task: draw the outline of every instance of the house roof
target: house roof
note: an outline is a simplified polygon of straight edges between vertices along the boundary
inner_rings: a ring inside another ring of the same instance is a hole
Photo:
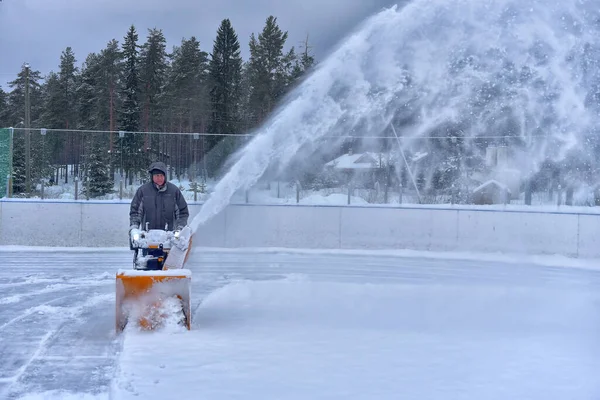
[[[475,193],[484,189],[487,187],[492,186],[508,191],[509,193],[511,192],[509,188],[504,184],[497,181],[497,180],[492,179],[483,183],[474,189],[473,188],[473,193]]]
[[[411,161],[416,162],[421,161],[419,160],[423,159],[428,156],[428,153],[426,152],[417,152],[411,157]]]
[[[376,153],[364,152],[366,153],[345,154],[340,156],[333,160],[326,163],[325,166],[328,167],[332,167],[338,169],[369,169],[376,168],[379,163],[378,161],[379,157]]]

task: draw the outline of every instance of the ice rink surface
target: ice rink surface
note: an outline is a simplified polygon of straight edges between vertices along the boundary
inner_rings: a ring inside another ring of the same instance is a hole
[[[189,332],[173,327],[152,334],[130,331],[116,337],[114,330],[114,276],[117,269],[130,267],[132,258],[129,250],[0,248],[0,399],[151,399],[180,398],[213,399],[400,399],[551,399],[590,400],[600,398],[600,271],[591,262],[587,268],[562,265],[560,258],[544,265],[529,258],[511,260],[407,253],[276,250],[224,250],[195,248],[187,266],[192,270],[193,329]]]

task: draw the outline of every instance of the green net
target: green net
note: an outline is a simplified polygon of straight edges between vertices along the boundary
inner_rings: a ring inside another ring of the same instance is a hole
[[[7,197],[7,191],[8,177],[11,171],[12,157],[12,151],[11,147],[12,141],[12,135],[10,129],[0,129],[0,198]]]

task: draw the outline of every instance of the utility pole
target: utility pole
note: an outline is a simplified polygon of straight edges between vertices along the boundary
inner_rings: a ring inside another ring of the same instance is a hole
[[[30,138],[31,116],[30,113],[31,109],[30,94],[30,67],[27,62],[25,65],[25,119],[25,151],[26,173],[26,189],[27,197],[30,197],[31,193],[31,172],[30,149],[31,145]]]

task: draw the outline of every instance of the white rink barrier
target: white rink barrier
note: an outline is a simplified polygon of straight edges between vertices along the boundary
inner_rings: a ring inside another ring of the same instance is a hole
[[[600,214],[589,212],[551,212],[471,208],[467,207],[413,207],[286,205],[267,205],[235,204],[229,206],[194,235],[194,245],[205,247],[261,247],[335,249],[410,249],[414,250],[496,252],[535,254],[557,254],[575,257],[591,258],[600,256]],[[79,247],[128,247],[127,233],[129,226],[129,202],[58,201],[12,200],[0,200],[0,245],[56,246]],[[190,204],[190,223],[201,204]]]

